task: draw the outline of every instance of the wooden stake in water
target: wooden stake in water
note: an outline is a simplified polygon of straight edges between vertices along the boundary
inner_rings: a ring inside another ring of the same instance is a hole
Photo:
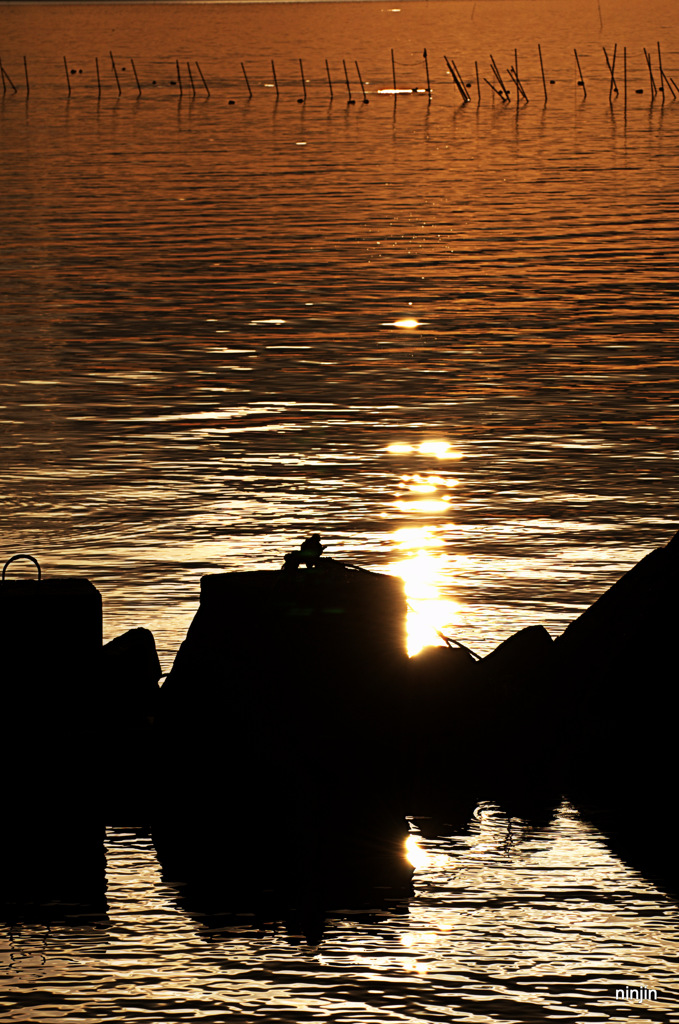
[[[98,58],[95,57],[95,62],[97,79],[98,89],[98,99],[101,95],[101,82],[99,64]]]
[[[183,84],[182,80],[180,67],[178,59],[176,61],[176,68],[178,84],[179,88],[180,96],[181,98],[183,95]]]
[[[5,78],[13,90],[16,95],[17,91],[18,91],[6,69],[0,64],[1,71],[3,80],[3,91],[5,91],[5,84],[4,86]]]
[[[499,84],[503,94],[507,101],[511,100],[510,99],[510,95],[508,90],[507,90],[501,77],[495,61],[491,53],[490,57],[491,67]]]
[[[499,96],[503,103],[506,102],[506,98],[503,93],[498,90],[494,84],[484,77],[484,80],[488,86],[492,89],[493,92]]]
[[[463,90],[462,86],[458,79],[452,64],[446,55],[444,55],[444,59],[452,78],[455,85],[463,99],[466,103],[466,97]]]
[[[205,89],[208,97],[210,96],[210,91],[202,71],[197,60],[195,63],[201,79]]]
[[[479,62],[475,61],[475,69],[477,88],[477,103],[480,104],[481,100],[480,80],[479,73],[478,63]]]
[[[658,54],[659,68],[661,79],[661,83],[665,83],[669,89],[672,95],[673,99],[676,99],[676,95],[673,87],[671,83],[665,73],[662,66],[662,58],[661,53],[660,44],[658,41],[657,46]]]
[[[463,82],[455,63],[453,59],[448,59],[448,57],[444,55],[444,59],[455,84],[464,102],[469,102],[470,98],[469,94]]]
[[[305,102],[307,98],[307,93],[304,72],[302,59],[300,57],[299,61],[300,71],[303,90],[303,98]]]
[[[520,96],[522,96],[525,102],[529,102],[526,94],[515,68],[513,67],[506,70],[510,77],[516,86],[517,92],[517,104],[519,101]]]
[[[545,105],[547,104],[548,94],[544,69],[543,61],[540,44],[538,42],[538,47],[542,78],[544,94],[545,98]]]
[[[451,64],[460,85],[462,89],[464,98],[465,98],[466,102],[470,102],[471,100],[469,93],[462,77],[453,58],[451,58]]]
[[[346,62],[343,58],[343,63],[345,78],[348,94],[348,103],[351,104],[355,102],[352,98],[350,85],[348,73],[346,65]]]
[[[30,93],[30,89],[28,73],[27,66],[27,60],[25,56],[23,58],[25,76],[26,92],[27,99]]]
[[[276,97],[279,98],[279,88],[277,80],[275,65],[273,59],[271,61],[272,71],[274,82],[275,89],[276,93]]]
[[[241,66],[243,74],[249,94],[249,98],[251,99],[253,95],[248,78],[244,63],[241,61]]]
[[[392,47],[391,52],[392,74],[393,88],[395,94],[397,90],[396,81],[395,60],[394,51]]]
[[[626,46],[623,49],[623,89],[624,109],[625,115],[627,110],[627,65]]]
[[[615,44],[612,60],[612,63],[609,59],[605,46],[603,50],[609,70],[611,78],[609,90],[609,103],[612,99],[613,91],[617,96],[619,92],[615,78],[615,65],[617,50],[617,44]]]
[[[138,90],[138,94],[141,96],[142,92],[142,88],[136,71],[135,63],[133,58],[130,58],[131,64],[133,71]]]
[[[121,87],[114,58],[112,53],[110,50],[110,58],[118,89],[118,94],[121,95]]]
[[[192,90],[192,94],[195,99],[196,91],[195,84],[192,73],[189,60],[187,62],[187,70]]]
[[[328,60],[325,59],[326,72],[329,86],[330,96],[331,100],[333,99],[334,95]]]
[[[652,70],[652,66],[650,56],[644,47],[643,51],[647,62],[650,79],[650,83],[652,92],[652,99],[654,99],[658,91],[655,82]]]
[[[357,61],[355,61],[355,65],[361,88],[363,96],[363,103],[367,104],[369,101],[367,97],[359,66]]]
[[[575,58],[578,70],[579,75],[579,79],[577,84],[583,88],[583,99],[587,97],[586,88],[577,52],[578,51],[574,49]]]
[[[70,79],[68,71],[68,67],[66,58],[64,55],[63,59],[65,72],[67,82],[68,94],[70,98],[71,92]],[[4,83],[4,67],[3,69],[3,85]]]
[[[430,77],[428,63],[427,52],[426,47],[423,52],[423,55],[425,66],[427,85],[427,91],[430,101],[432,93],[431,90]]]

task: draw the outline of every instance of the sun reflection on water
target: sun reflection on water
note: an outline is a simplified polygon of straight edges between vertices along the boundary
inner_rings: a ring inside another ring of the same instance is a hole
[[[387,446],[387,451],[392,454],[405,454],[418,453],[422,455],[433,455],[439,459],[458,459],[462,458],[462,454],[454,450],[448,442],[436,440],[424,441],[417,445],[400,442],[395,442]]]
[[[408,654],[412,656],[425,646],[442,644],[442,638],[438,631],[442,625],[454,619],[459,610],[458,606],[453,600],[441,598],[441,586],[449,583],[449,560],[444,552],[428,550],[439,548],[445,543],[434,527],[411,527],[398,530],[393,535],[394,541],[404,556],[391,563],[389,570],[404,580],[409,609],[406,625]]]

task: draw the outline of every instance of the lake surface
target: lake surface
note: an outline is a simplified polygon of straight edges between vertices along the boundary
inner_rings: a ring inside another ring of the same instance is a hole
[[[679,78],[679,37],[673,3],[488,0],[428,3],[0,5],[5,90],[0,98],[0,447],[3,471],[2,562],[19,551],[35,554],[47,574],[87,575],[103,595],[105,640],[139,624],[152,628],[166,672],[197,607],[200,576],[211,571],[273,567],[310,532],[321,532],[328,554],[405,577],[411,603],[410,650],[445,631],[484,655],[521,627],[542,623],[554,636],[647,551],[667,542],[677,529],[677,249],[679,106],[667,86],[653,97],[645,47],[656,85]],[[17,925],[3,933],[16,994],[8,1020],[175,1019],[388,1021],[671,1020],[677,1013],[676,904],[611,854],[598,833],[565,804],[548,826],[531,832],[490,806],[480,809],[465,833],[419,839],[425,855],[415,873],[415,894],[400,916],[329,921],[319,947],[247,924],[214,936],[184,913],[161,879],[148,838],[113,830],[108,838],[108,917],[95,926]],[[658,990],[658,1001],[616,1001],[615,988]],[[455,62],[472,98],[463,104],[443,56]],[[511,95],[507,103],[492,90],[491,53]],[[529,102],[518,97],[507,68],[516,67]],[[603,49],[615,66],[615,94]]]

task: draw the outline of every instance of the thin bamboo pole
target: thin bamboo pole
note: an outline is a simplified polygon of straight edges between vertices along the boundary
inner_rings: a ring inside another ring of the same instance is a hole
[[[507,90],[501,77],[495,61],[491,53],[490,57],[491,67],[494,73],[506,100],[509,101],[510,97],[509,91]]]
[[[274,60],[273,62],[273,58],[271,61],[272,71],[274,82],[275,89],[276,93],[276,97],[279,98],[279,88],[277,78]]]
[[[302,58],[299,59],[300,72],[303,90],[303,101],[306,101],[307,97],[307,93],[304,72]]]
[[[503,103],[507,102],[505,97],[503,93],[498,90],[494,84],[484,77],[484,80],[486,83],[492,90],[495,93],[499,96]]]
[[[545,99],[545,104],[547,104],[548,98],[548,94],[545,74],[542,54],[540,45],[538,42],[538,49],[540,62],[543,87]]]
[[[357,61],[354,61],[361,88],[363,96],[363,103],[367,104],[369,101],[367,97],[364,85],[359,66]]]
[[[195,99],[196,89],[194,80],[189,61],[187,61],[187,69],[188,75],[192,90],[192,94]]]
[[[619,92],[615,78],[615,65],[617,50],[617,45],[615,43],[612,61],[609,59],[605,46],[603,50],[609,70],[611,78],[609,89],[609,103],[612,99],[613,92],[615,92],[618,96]]]
[[[110,58],[112,66],[118,89],[118,93],[120,96],[122,91],[121,87],[114,58],[112,53],[113,52],[109,51]]]
[[[211,96],[210,91],[202,71],[198,62],[199,61],[195,61],[196,66],[208,97]]]
[[[343,58],[343,64],[345,79],[346,84],[348,93],[348,104],[352,104],[356,102],[352,98],[350,83],[347,69],[346,62]]]
[[[624,111],[626,115],[627,109],[627,59],[626,46],[623,49],[623,89]]]
[[[670,81],[664,71],[662,65],[662,58],[660,46],[659,41],[657,44],[659,67],[661,79],[661,83],[664,82],[668,87],[672,95],[673,99],[676,99],[676,95],[673,87]]]
[[[18,92],[17,88],[14,84],[9,74],[2,65],[3,88],[4,86],[4,80],[6,79],[15,94]]]
[[[469,102],[471,98],[468,91],[463,79],[455,62],[451,57],[452,66],[459,82],[462,88],[463,93],[466,101]]]
[[[245,66],[243,62],[241,62],[241,66],[243,74],[249,94],[249,98],[251,99],[253,95],[248,78]]]
[[[432,93],[430,78],[427,53],[426,47],[423,52],[423,57],[425,65],[426,76],[427,84],[427,91],[430,101]]]
[[[329,64],[327,58],[325,60],[326,71],[328,82],[331,101],[334,97],[331,75],[330,73]]]
[[[643,51],[646,59],[648,68],[652,93],[652,99],[654,99],[657,93],[657,88],[653,74],[652,70],[652,66],[650,56],[644,47]]]
[[[585,83],[580,64],[579,58],[576,50],[574,49],[575,58],[578,70],[579,76],[579,80],[577,84],[583,88],[583,99],[586,99],[586,95],[587,95]]]
[[[26,91],[26,95],[28,99],[30,92],[30,88],[26,56],[24,56],[23,59],[25,79]]]
[[[70,80],[67,63],[66,57],[64,55],[63,59],[66,78],[67,84],[68,94],[70,98],[71,95],[71,89]],[[3,79],[5,73],[3,67]]]
[[[138,90],[138,94],[141,96],[142,92],[142,88],[137,73],[135,64],[133,58],[130,58],[133,71]]]
[[[467,102],[469,98],[465,89],[456,72],[456,70],[452,62],[444,54],[444,58],[454,82],[464,102]]]

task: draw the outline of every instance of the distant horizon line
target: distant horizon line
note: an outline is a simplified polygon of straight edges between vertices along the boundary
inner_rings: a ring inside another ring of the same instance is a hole
[[[99,4],[136,6],[143,5],[228,4],[242,4],[247,5],[254,4],[277,3],[289,4],[300,3],[389,3],[393,0],[0,0],[0,6],[88,6]],[[423,3],[456,3],[473,5],[477,3],[497,3],[512,2],[512,0],[396,0],[400,4]],[[550,2],[550,0],[528,0],[535,3]]]

